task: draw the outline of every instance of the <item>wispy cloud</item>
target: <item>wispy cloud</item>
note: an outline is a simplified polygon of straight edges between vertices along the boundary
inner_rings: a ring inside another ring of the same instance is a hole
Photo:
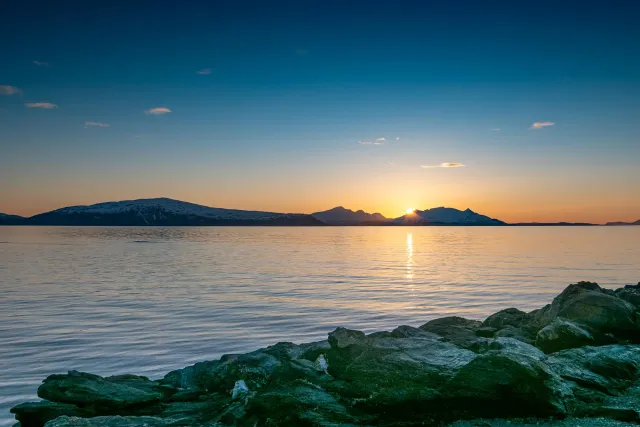
[[[377,138],[376,141],[380,141],[382,142],[386,141],[386,138],[382,137],[383,138]]]
[[[34,108],[51,109],[55,109],[59,107],[55,104],[50,103],[46,102],[38,102],[36,103],[27,103],[24,105],[28,108]]]
[[[372,141],[361,140],[360,139],[359,144],[364,145],[372,145],[375,143]]]
[[[541,122],[534,122],[531,127],[531,129],[540,129],[546,127],[553,126],[556,124],[553,122],[548,121],[545,121]]]
[[[397,137],[394,139],[399,140],[400,140],[400,137]]]
[[[499,128],[493,128],[492,131],[496,132],[500,132],[502,130]]]
[[[444,162],[446,163],[442,163],[439,165],[421,165],[422,168],[455,168],[464,167],[465,165],[460,163],[452,162]]]
[[[212,69],[210,68],[206,68],[204,69],[203,69],[196,71],[196,74],[201,75],[208,75],[212,74]]]
[[[50,63],[41,61],[35,60],[34,59],[33,64],[34,64],[38,66],[47,67],[49,67],[49,64]]]
[[[21,93],[20,89],[16,87],[8,85],[0,85],[0,95],[11,95]]]
[[[306,49],[296,49],[295,52],[298,55],[303,56],[308,54],[310,52]]]
[[[152,108],[145,111],[145,114],[152,115],[161,115],[173,112],[171,110],[165,107],[155,107],[157,108]]]
[[[110,124],[102,123],[99,122],[85,121],[85,127],[110,127]]]

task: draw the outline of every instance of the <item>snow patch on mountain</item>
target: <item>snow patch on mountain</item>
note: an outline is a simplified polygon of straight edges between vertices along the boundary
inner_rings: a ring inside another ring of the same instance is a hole
[[[417,210],[413,214],[408,214],[394,220],[395,223],[422,224],[435,224],[470,225],[500,225],[505,223],[503,222],[477,213],[469,209],[462,211],[454,208],[440,207],[429,209],[423,211]]]
[[[242,220],[268,220],[289,215],[279,213],[218,208],[214,208],[167,198],[154,198],[101,203],[85,206],[71,206],[52,211],[52,213],[67,215],[112,215],[125,213],[138,215],[144,219],[148,217],[155,220],[162,218],[163,214],[174,215],[200,217],[215,219]]]

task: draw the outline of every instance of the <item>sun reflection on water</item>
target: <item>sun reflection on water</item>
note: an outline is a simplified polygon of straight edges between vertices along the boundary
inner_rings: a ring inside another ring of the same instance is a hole
[[[413,258],[413,237],[411,232],[408,232],[406,238],[407,256],[406,267],[406,271],[405,278],[408,280],[413,280],[414,275],[413,268],[414,263]]]

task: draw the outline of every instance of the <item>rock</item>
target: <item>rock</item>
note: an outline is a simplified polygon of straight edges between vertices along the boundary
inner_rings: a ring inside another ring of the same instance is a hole
[[[81,406],[98,406],[104,409],[107,408],[114,409],[132,406],[150,404],[160,401],[172,394],[172,390],[162,386],[158,383],[149,380],[145,377],[129,376],[121,376],[104,378],[96,375],[72,371],[65,375],[52,375],[45,379],[43,383],[38,389],[38,396],[49,401],[74,404]]]
[[[468,349],[477,346],[478,338],[475,331],[481,326],[481,322],[474,320],[470,320],[455,316],[432,320],[419,327],[419,329],[436,334],[460,347]]]
[[[514,420],[498,419],[483,419],[463,421],[458,421],[447,427],[523,427],[538,426],[561,427],[619,427],[636,426],[634,424],[601,418],[571,418],[564,420],[542,419],[518,419]]]
[[[531,321],[531,316],[524,312],[515,308],[509,308],[498,312],[488,317],[482,324],[483,327],[490,327],[499,330],[503,329],[509,326],[517,328],[521,328]]]
[[[571,398],[571,391],[557,374],[552,371],[540,358],[539,353],[532,351],[531,355],[524,351],[506,351],[502,349],[490,351],[477,357],[461,369],[447,384],[444,393],[448,405],[460,413],[475,416],[498,416],[522,417],[530,416],[534,417],[565,416],[567,412],[565,400]],[[519,346],[527,344],[514,340]]]
[[[513,338],[528,344],[535,344],[535,335],[530,332],[530,329],[525,330],[518,328],[509,325],[500,330],[497,331],[494,335],[495,338],[502,338],[500,337],[509,338]]]
[[[607,395],[617,395],[629,387],[638,379],[640,368],[640,346],[634,345],[611,345],[607,346],[574,348],[555,353],[547,358],[547,364],[564,379],[571,381],[584,388],[596,390]]]
[[[232,399],[236,399],[249,392],[249,390],[244,380],[237,380],[232,391]]]
[[[273,426],[325,425],[329,423],[347,423],[355,421],[346,408],[334,396],[318,387],[301,383],[291,387],[269,390],[252,400],[246,408],[248,416],[258,419],[269,419]]]
[[[544,352],[534,346],[513,338],[505,337],[501,337],[490,341],[487,346],[485,352],[492,351],[498,351],[502,353],[513,353],[522,355],[541,361],[545,360],[546,356]]]
[[[477,328],[475,332],[477,336],[482,337],[489,338],[493,338],[497,330],[496,328],[492,327],[482,326],[484,327]]]
[[[584,328],[569,321],[560,318],[556,318],[548,325],[539,331],[536,337],[535,345],[546,353],[552,353],[561,350],[596,344],[593,336]]]
[[[21,422],[22,427],[42,427],[49,421],[64,415],[73,416],[90,416],[91,412],[71,404],[59,403],[44,401],[38,402],[30,402],[21,404],[11,408],[10,412],[14,414],[17,420]]]
[[[545,307],[535,314],[535,322],[542,328],[553,322],[555,318],[559,317],[590,328],[592,333],[604,334],[610,333],[621,338],[630,338],[637,341],[639,337],[636,319],[635,307],[624,300],[603,292],[597,284],[590,282],[580,282],[566,288],[560,295],[553,300],[552,304]]]
[[[81,418],[63,416],[47,423],[44,427],[166,427],[172,425],[166,421],[160,418],[152,417],[133,417],[111,416],[107,416],[91,418]]]

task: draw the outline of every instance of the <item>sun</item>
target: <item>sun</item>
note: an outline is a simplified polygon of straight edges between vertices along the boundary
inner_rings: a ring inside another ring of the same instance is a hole
[[[414,208],[409,208],[407,209],[406,210],[406,214],[412,214],[416,211],[415,210]]]

